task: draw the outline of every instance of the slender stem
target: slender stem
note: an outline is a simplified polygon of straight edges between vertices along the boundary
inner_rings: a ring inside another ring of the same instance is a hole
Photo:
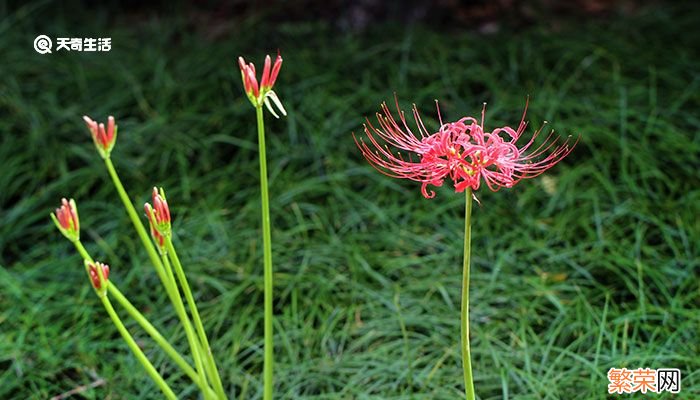
[[[469,292],[470,270],[471,236],[472,191],[470,187],[466,191],[465,221],[464,250],[463,269],[462,294],[461,309],[461,351],[466,400],[475,400],[475,393],[472,373],[469,336]]]
[[[212,397],[216,397],[216,393],[204,382],[200,378],[197,373],[189,364],[165,338],[160,333],[129,301],[116,286],[113,282],[109,282],[108,289],[111,296],[116,299],[127,312],[165,352],[183,371],[203,392],[207,392]]]
[[[133,225],[136,230],[162,283],[165,287],[171,301],[175,304],[174,293],[173,288],[174,282],[170,282],[164,271],[162,262],[151,240],[128,195],[125,190],[110,158],[106,158],[104,161],[116,189],[131,220]]]
[[[206,377],[202,368],[201,361],[198,350],[199,345],[193,335],[191,323],[184,309],[184,305],[171,270],[167,271],[164,264],[167,262],[167,257],[160,258],[156,250],[125,189],[118,175],[110,158],[106,158],[104,161],[110,175],[120,197],[150,259],[176,311],[185,330],[187,334],[193,358],[202,379],[206,384]]]
[[[272,400],[273,392],[273,273],[271,247],[271,236],[269,202],[267,172],[266,153],[263,112],[262,105],[258,105],[256,109],[259,149],[260,173],[261,200],[262,206],[263,247],[264,253],[264,385],[263,400]]]
[[[73,242],[74,245],[83,259],[87,260],[87,261],[92,263],[94,262],[93,260],[87,251],[82,244],[80,240],[78,240]]]
[[[175,268],[175,272],[186,298],[200,342],[203,348],[203,352],[202,356],[206,362],[205,366],[208,375],[213,381],[217,394],[221,400],[226,398],[226,397],[218,371],[197,307],[181,263],[172,242],[172,237],[166,236],[166,248],[172,263]]]
[[[207,385],[206,380],[203,381],[186,361],[158,331],[129,301],[119,290],[113,282],[109,282],[107,288],[111,295],[122,305],[132,318],[138,322],[142,327],[171,358],[202,390],[206,395],[216,397],[216,393]],[[80,241],[73,242],[80,255],[89,262],[93,262],[93,260]]]
[[[168,399],[177,400],[177,398],[175,394],[141,350],[116,313],[107,296],[99,296],[110,317],[134,354],[146,370],[148,374],[155,382]]]
[[[196,369],[202,381],[208,385],[202,359],[200,352],[201,347],[195,334],[191,323],[188,317],[183,303],[179,293],[178,293],[175,306],[178,315],[185,330],[186,335],[195,364]],[[163,255],[162,260],[166,273],[171,281],[174,281],[174,275],[169,261],[167,256]]]

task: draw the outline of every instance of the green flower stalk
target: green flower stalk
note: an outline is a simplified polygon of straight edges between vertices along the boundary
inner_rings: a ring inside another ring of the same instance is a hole
[[[471,235],[472,190],[470,187],[465,190],[466,199],[465,208],[465,228],[464,237],[463,272],[461,294],[461,301],[460,318],[461,328],[460,332],[461,340],[461,349],[466,399],[475,399],[475,393],[472,372],[469,331],[469,297],[470,275]]]
[[[204,371],[213,380],[217,394],[222,399],[226,397],[223,387],[198,310],[183,268],[175,251],[172,241],[171,217],[169,208],[163,188],[158,189],[154,187],[152,194],[153,207],[148,202],[143,206],[149,221],[152,236],[159,249],[170,280],[174,282],[176,277],[187,301],[197,335],[196,337],[191,327],[187,325],[188,337],[192,335],[192,341],[199,340],[196,350],[198,370]],[[175,275],[173,276],[173,264],[175,268]],[[184,308],[179,312],[184,312]]]
[[[193,377],[191,368],[172,348],[152,327],[142,316],[134,313],[135,309],[119,292],[116,298],[124,300],[122,304],[130,313],[149,333],[173,359],[201,388],[205,399],[226,399],[225,393],[216,369],[214,365],[212,356],[207,341],[206,346],[198,339],[187,312],[167,255],[165,239],[170,237],[170,215],[162,188],[159,194],[154,187],[154,209],[150,209],[150,205],[146,205],[146,213],[151,223],[151,233],[159,252],[149,239],[148,234],[124,188],[111,160],[110,156],[116,140],[117,129],[113,116],[108,118],[107,127],[85,116],[84,119],[91,134],[98,152],[103,159],[112,180],[132,222],[174,307],[187,336],[195,365],[197,375]],[[214,379],[216,393],[209,386],[207,379]],[[186,297],[192,298],[191,293],[186,293]],[[182,289],[189,292],[189,286]],[[191,309],[196,308],[192,302]],[[116,293],[117,290],[107,289]],[[62,222],[57,218],[58,224]]]
[[[239,65],[244,88],[249,100],[256,110],[260,168],[261,208],[261,214],[263,233],[264,283],[264,336],[263,399],[269,400],[273,399],[273,272],[271,246],[272,248],[266,154],[265,137],[263,112],[262,105],[266,106],[273,116],[279,118],[272,105],[273,103],[282,115],[286,115],[286,111],[278,97],[272,89],[282,64],[282,57],[278,54],[273,67],[269,54],[265,59],[261,80],[259,86],[255,73],[255,66],[251,63],[247,64],[243,58],[239,56]]]
[[[168,400],[177,400],[176,396],[172,390],[145,355],[126,328],[114,309],[107,295],[108,289],[109,266],[99,262],[94,262],[80,242],[79,235],[79,223],[77,207],[73,198],[69,201],[63,198],[61,207],[51,214],[52,219],[61,233],[73,243],[79,251],[84,260],[84,267],[92,285],[111,319],[127,344],[153,381],[157,384]]]
[[[136,308],[121,292],[113,282],[109,282],[107,289],[109,293],[146,332],[165,352],[202,391],[209,398],[216,398],[216,393],[200,379],[196,372],[178,352],[162,335]],[[84,260],[91,262],[92,258],[82,244],[80,240],[73,242],[78,252]],[[90,274],[91,279],[93,279],[93,285],[96,283]],[[106,281],[109,274],[105,274]]]
[[[183,327],[191,326],[191,322],[184,311],[183,301],[177,288],[176,282],[170,278],[164,265],[148,235],[145,228],[136,211],[117,173],[111,160],[111,151],[115,144],[116,134],[110,136],[111,126],[114,126],[114,133],[117,129],[113,122],[113,116],[109,119],[106,131],[103,124],[97,124],[86,116],[83,117],[92,135],[97,149],[104,162],[110,176],[120,198],[155,269],[178,316]],[[197,343],[188,335],[193,358],[197,361]],[[197,371],[201,374],[202,380],[206,378],[202,369],[198,367]],[[186,333],[192,329],[185,329]],[[164,248],[160,247],[161,253]]]

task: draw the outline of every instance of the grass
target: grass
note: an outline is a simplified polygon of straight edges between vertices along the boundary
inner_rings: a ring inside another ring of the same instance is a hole
[[[63,195],[77,200],[85,244],[95,257],[112,265],[110,278],[184,352],[187,343],[175,316],[135,235],[80,118],[84,113],[101,120],[113,113],[121,129],[112,159],[136,204],[147,201],[152,185],[164,185],[173,213],[175,241],[192,285],[227,388],[233,399],[262,398],[262,260],[254,112],[243,95],[235,59],[240,53],[260,63],[264,54],[281,47],[285,62],[276,87],[290,117],[267,121],[275,280],[275,391],[279,399],[453,399],[462,396],[458,338],[463,199],[446,185],[433,200],[422,199],[418,184],[389,179],[373,171],[361,158],[350,135],[396,91],[404,107],[415,101],[432,127],[436,127],[433,99],[439,98],[444,119],[480,113],[482,101],[488,102],[486,126],[518,123],[526,95],[531,96],[528,118],[535,127],[545,118],[560,133],[582,136],[576,151],[545,176],[498,193],[481,190],[473,214],[472,299],[472,350],[476,389],[480,399],[605,399],[610,367],[674,367],[682,369],[682,398],[700,397],[698,256],[700,200],[698,180],[700,77],[697,72],[697,9],[656,6],[634,16],[593,22],[575,21],[554,32],[544,23],[514,33],[506,29],[490,37],[467,32],[442,33],[427,26],[380,25],[360,34],[339,34],[322,23],[285,23],[274,26],[245,20],[223,39],[213,41],[175,16],[160,19],[50,11],[43,3],[32,3],[0,20],[0,133],[0,398],[48,398],[103,378],[105,383],[80,394],[84,399],[161,398],[157,387],[145,377],[93,294],[78,256],[47,218]],[[68,53],[42,56],[31,51],[31,42],[38,32],[56,36],[112,36],[113,50],[105,54]],[[128,324],[146,353],[181,398],[194,398],[196,390],[132,322]]]

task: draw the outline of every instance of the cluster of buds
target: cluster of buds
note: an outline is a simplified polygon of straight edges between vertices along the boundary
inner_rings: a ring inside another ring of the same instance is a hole
[[[72,242],[78,241],[80,237],[80,230],[78,213],[75,201],[72,199],[68,200],[63,198],[61,202],[61,206],[54,211],[56,212],[51,214],[52,219],[61,233]]]
[[[152,194],[152,199],[153,205],[146,203],[144,205],[144,209],[149,222],[151,235],[158,246],[161,253],[165,253],[165,239],[171,235],[171,218],[169,209],[163,189],[161,187],[160,191],[154,186]]]
[[[256,75],[254,63],[246,63],[242,56],[238,60],[245,91],[250,101],[254,107],[260,107],[264,104],[275,118],[280,118],[273,108],[271,102],[274,103],[282,115],[286,116],[287,114],[281,102],[276,94],[272,89],[276,80],[282,64],[282,57],[278,54],[273,66],[270,55],[266,56],[260,83],[259,85]]]
[[[112,149],[115,145],[118,127],[115,124],[115,120],[113,116],[108,117],[107,127],[102,123],[97,123],[87,116],[83,116],[83,118],[86,123],[98,151],[103,159],[109,158]]]
[[[104,291],[107,286],[110,269],[108,265],[98,262],[91,262],[85,259],[85,266],[86,268],[93,286],[97,291]]]
[[[80,239],[80,228],[76,202],[72,199],[68,200],[63,197],[60,207],[56,209],[55,213],[50,214],[52,219],[59,230],[65,237],[78,246]],[[109,266],[101,263],[85,260],[85,267],[94,288],[102,293],[107,286],[102,284],[107,282],[109,274]],[[101,277],[97,267],[101,267]]]

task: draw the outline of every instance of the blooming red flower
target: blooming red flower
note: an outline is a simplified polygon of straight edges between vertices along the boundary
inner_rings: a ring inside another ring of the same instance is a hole
[[[443,123],[440,116],[440,129],[431,135],[425,127],[414,104],[413,114],[420,136],[416,136],[408,126],[403,112],[398,108],[401,124],[397,123],[385,103],[381,107],[381,112],[376,114],[379,127],[375,127],[368,119],[363,128],[370,144],[353,136],[363,155],[374,168],[388,176],[408,179],[422,183],[421,193],[427,198],[433,198],[435,193],[428,189],[428,185],[439,186],[448,178],[453,181],[456,192],[463,192],[467,187],[478,191],[482,178],[493,192],[503,187],[511,187],[522,179],[535,177],[553,166],[570,153],[576,144],[569,145],[570,137],[560,144],[558,137],[551,141],[553,133],[539,146],[528,152],[542,129],[537,130],[529,141],[519,149],[516,145],[527,125],[524,112],[517,130],[507,126],[485,133],[483,124],[485,108],[482,112],[481,124],[473,117],[465,117],[453,123]],[[389,146],[408,152],[407,157],[398,152],[394,153]],[[381,144],[377,139],[381,139],[387,144]]]
[[[98,262],[92,263],[86,262],[89,274],[92,284],[95,289],[100,290],[102,287],[99,275],[98,274],[98,266],[102,271],[102,276],[105,282],[109,281],[108,280],[110,270],[109,265]]]
[[[270,112],[278,119],[278,116],[270,102],[271,99],[282,114],[286,116],[286,111],[276,94],[272,89],[279,73],[282,63],[282,57],[278,54],[273,65],[269,55],[266,56],[260,83],[259,85],[256,75],[254,63],[246,63],[242,56],[238,60],[245,91],[252,104],[256,107],[261,107],[264,103]]]
[[[169,209],[162,187],[160,191],[154,186],[152,194],[153,207],[148,203],[144,203],[144,209],[149,221],[151,233],[154,239],[162,250],[165,245],[165,236],[170,234],[171,225],[171,218]]]
[[[54,211],[56,212],[51,214],[51,217],[57,227],[65,237],[72,241],[79,240],[80,227],[77,209],[75,201],[72,199],[68,200],[63,198],[61,202],[61,206]]]
[[[115,120],[113,116],[109,116],[106,129],[103,123],[98,123],[94,121],[87,116],[83,116],[84,121],[86,122],[87,126],[91,133],[94,142],[100,154],[103,158],[107,158],[115,144],[118,128],[115,124]]]

